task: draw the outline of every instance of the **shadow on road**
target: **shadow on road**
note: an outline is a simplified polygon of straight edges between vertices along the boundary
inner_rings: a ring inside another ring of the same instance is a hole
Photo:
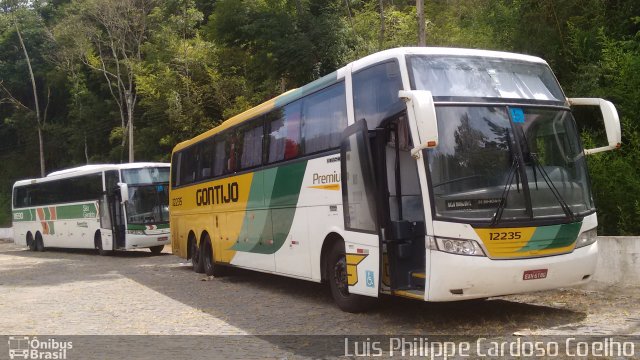
[[[211,278],[193,272],[190,267],[182,264],[183,260],[169,254],[155,256],[147,251],[120,252],[108,257],[97,256],[92,250],[59,250],[40,253],[11,249],[0,254],[25,258],[24,265],[0,271],[0,285],[27,286],[48,286],[77,281],[88,281],[123,276],[159,293],[193,308],[201,309],[203,317],[214,316],[247,333],[257,335],[301,334],[348,335],[392,335],[407,334],[427,336],[432,335],[466,335],[487,334],[509,336],[518,330],[554,327],[580,322],[585,319],[586,313],[546,306],[510,301],[508,297],[477,302],[428,303],[393,297],[382,297],[377,308],[365,314],[351,314],[340,311],[334,303],[325,285],[246,270],[232,269],[225,277]],[[24,271],[37,275],[24,279]]]

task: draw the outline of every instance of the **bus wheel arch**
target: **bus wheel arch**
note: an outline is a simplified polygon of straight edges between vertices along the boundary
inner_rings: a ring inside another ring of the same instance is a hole
[[[339,233],[332,232],[326,236],[321,249],[320,259],[321,281],[325,283],[328,279],[328,271],[327,266],[328,256],[331,250],[335,245],[333,244],[341,242],[344,243],[343,237]]]
[[[34,237],[32,233],[29,230],[26,235],[26,244],[31,252],[36,250],[35,245]]]
[[[377,298],[349,293],[347,282],[347,274],[345,252],[345,243],[340,236],[339,238],[335,238],[330,242],[331,246],[327,248],[327,252],[324,258],[326,278],[332,297],[340,309],[346,312],[355,313],[364,312],[374,307],[377,303]],[[325,250],[323,245],[323,251]]]

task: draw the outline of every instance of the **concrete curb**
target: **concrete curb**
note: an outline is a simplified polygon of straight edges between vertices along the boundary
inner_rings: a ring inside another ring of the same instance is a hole
[[[597,268],[591,283],[586,286],[592,289],[606,289],[610,287],[637,287],[640,283],[640,237],[636,236],[612,236],[610,237],[598,237],[598,246],[599,250]]]

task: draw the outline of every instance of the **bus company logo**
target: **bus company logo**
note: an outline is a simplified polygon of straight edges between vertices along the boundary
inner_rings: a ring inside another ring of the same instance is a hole
[[[40,340],[36,337],[31,338],[27,336],[10,336],[8,341],[9,349],[9,359],[67,359],[68,351],[72,349],[73,345],[71,341],[59,341],[53,338],[45,340]]]
[[[95,218],[96,216],[96,212],[94,211],[90,205],[82,205],[83,218]]]
[[[213,205],[224,204],[232,202],[238,202],[239,198],[239,186],[237,182],[227,183],[227,186],[222,185],[211,186],[206,188],[198,189],[196,192],[196,205],[199,206]]]

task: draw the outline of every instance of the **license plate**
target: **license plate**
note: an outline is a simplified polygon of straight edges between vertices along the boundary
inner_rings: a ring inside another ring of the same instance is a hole
[[[528,280],[543,279],[547,277],[547,275],[548,269],[538,269],[534,270],[530,270],[524,271],[523,276],[523,280]]]
[[[159,236],[158,241],[167,241],[168,239],[168,237],[160,237]]]

